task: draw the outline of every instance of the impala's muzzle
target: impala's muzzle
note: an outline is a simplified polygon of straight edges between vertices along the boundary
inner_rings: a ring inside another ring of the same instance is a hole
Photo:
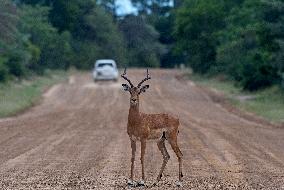
[[[137,105],[138,101],[138,99],[135,99],[131,98],[130,101],[131,105]]]

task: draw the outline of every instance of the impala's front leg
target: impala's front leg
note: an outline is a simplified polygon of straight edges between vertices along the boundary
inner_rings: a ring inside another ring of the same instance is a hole
[[[136,184],[134,180],[133,181],[134,173],[134,166],[135,158],[136,146],[136,142],[134,140],[130,139],[131,141],[132,156],[131,159],[131,176],[129,180],[128,181],[128,185],[131,186],[136,186]]]
[[[142,181],[141,181],[137,184],[140,186],[145,186],[145,180],[144,165],[144,158],[146,147],[146,139],[142,139],[141,142],[141,156],[140,161],[141,159],[142,173]]]

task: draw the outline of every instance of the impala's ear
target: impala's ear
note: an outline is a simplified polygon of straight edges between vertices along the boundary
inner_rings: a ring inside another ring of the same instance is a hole
[[[147,91],[145,90],[149,88],[149,85],[145,85],[141,87],[139,93],[140,95],[143,91],[143,93]]]
[[[123,90],[126,91],[130,91],[130,87],[126,84],[122,84]]]

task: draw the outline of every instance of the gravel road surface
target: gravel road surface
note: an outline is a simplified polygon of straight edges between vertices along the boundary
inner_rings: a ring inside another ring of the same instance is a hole
[[[44,95],[41,103],[18,116],[0,120],[0,189],[124,189],[128,189],[126,182],[130,174],[130,161],[131,155],[130,142],[126,132],[127,117],[129,106],[129,94],[123,91],[121,87],[122,79],[116,83],[110,82],[93,83],[91,75],[84,73],[72,75],[68,80],[49,89]],[[207,92],[190,81],[178,80],[176,76],[180,75],[179,71],[169,70],[150,70],[152,80],[148,81],[150,89],[140,97],[140,110],[147,113],[167,112],[179,116],[181,123],[179,138],[179,144],[184,156],[184,180],[182,189],[284,189],[284,128],[267,124],[234,114],[219,103],[213,100]],[[156,187],[150,187],[156,178],[162,163],[162,157],[155,142],[148,142],[146,151],[145,162],[146,183],[149,189],[176,189],[175,184],[178,178],[178,164],[176,156],[167,143],[167,146],[171,157],[165,170],[165,174]],[[128,70],[128,75],[136,85],[145,75],[145,70]],[[139,157],[140,150],[138,145],[135,173],[135,179],[139,180],[141,176],[141,169]]]

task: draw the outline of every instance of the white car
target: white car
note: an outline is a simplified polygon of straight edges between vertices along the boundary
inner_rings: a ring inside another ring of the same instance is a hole
[[[93,77],[94,81],[101,80],[112,80],[117,81],[118,79],[119,74],[116,63],[114,60],[108,59],[100,59],[102,60],[97,60],[94,66],[93,75]]]

